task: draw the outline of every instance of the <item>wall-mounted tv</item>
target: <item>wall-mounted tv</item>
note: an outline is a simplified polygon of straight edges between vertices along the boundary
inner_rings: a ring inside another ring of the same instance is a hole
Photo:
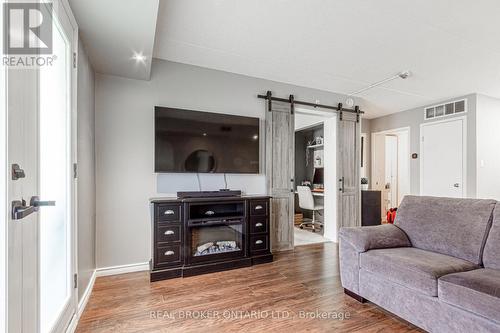
[[[260,123],[259,118],[248,117],[163,107],[156,106],[155,111],[155,172],[160,173],[259,173],[259,153]]]

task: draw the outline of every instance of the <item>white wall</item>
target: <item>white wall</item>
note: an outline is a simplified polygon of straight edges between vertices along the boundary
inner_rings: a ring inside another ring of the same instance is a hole
[[[95,184],[95,118],[94,71],[89,61],[82,42],[80,40],[78,50],[77,115],[77,135],[78,191],[77,195],[78,201],[78,208],[77,206],[78,217],[77,221],[78,225],[78,298],[81,299],[87,287],[96,268],[95,255],[95,232],[96,214],[95,205],[96,201]]]
[[[296,131],[310,127],[317,124],[323,123],[325,119],[335,115],[336,114],[329,115],[326,113],[315,112],[311,110],[301,109],[296,109],[295,118],[295,127],[294,127]]]
[[[324,163],[325,167],[324,178],[324,185],[325,189],[324,196],[324,237],[328,239],[336,242],[338,241],[337,228],[337,195],[338,193],[337,188],[338,184],[337,179],[337,117],[330,117],[324,121]]]
[[[488,198],[500,200],[500,183],[499,179],[500,173],[500,155],[499,151],[500,143],[500,100],[483,95],[478,95],[477,98],[477,163],[477,198]]]
[[[147,262],[151,257],[151,223],[148,198],[184,190],[198,190],[196,175],[163,174],[157,177],[154,173],[154,121],[153,112],[156,105],[265,118],[266,102],[256,95],[271,90],[273,95],[283,97],[293,93],[297,100],[313,101],[317,99],[323,104],[335,105],[344,98],[337,94],[219,71],[154,59],[151,81],[141,81],[106,75],[96,75],[96,163],[97,223],[96,228],[97,268]],[[228,185],[233,188],[240,188],[249,193],[263,193],[265,189],[264,175],[228,175]],[[202,175],[203,190],[220,189],[224,183],[221,175]]]

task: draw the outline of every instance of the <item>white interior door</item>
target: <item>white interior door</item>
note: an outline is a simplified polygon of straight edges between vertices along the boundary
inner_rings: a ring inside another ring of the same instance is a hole
[[[51,66],[26,69],[11,68],[8,72],[8,164],[11,171],[15,165],[19,175],[10,179],[8,185],[8,201],[14,203],[8,226],[9,239],[8,270],[8,332],[64,332],[76,310],[76,290],[73,284],[73,277],[76,269],[75,258],[75,237],[74,204],[75,182],[72,171],[75,160],[74,105],[74,83],[76,72],[73,65],[75,26],[70,19],[61,1],[54,1],[52,12],[52,40],[54,61]]]
[[[466,118],[462,117],[448,120],[423,124],[421,126],[421,158],[420,189],[421,195],[449,197],[466,197],[466,184],[465,180],[466,172]]]

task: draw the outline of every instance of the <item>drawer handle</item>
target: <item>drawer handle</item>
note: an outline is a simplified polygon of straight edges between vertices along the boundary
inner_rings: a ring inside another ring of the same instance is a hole
[[[258,205],[257,206],[256,205],[254,209],[256,210],[260,210],[264,208],[262,207],[264,206]]]
[[[174,231],[170,230],[168,230],[164,232],[164,235],[173,235],[174,233]]]
[[[175,214],[174,210],[169,210],[171,209],[167,210],[164,212],[164,215],[174,215]]]
[[[175,252],[170,250],[168,251],[167,251],[163,254],[166,256],[170,256],[175,254]]]
[[[254,243],[257,245],[259,245],[263,243],[263,241],[262,240],[258,240]]]
[[[203,214],[210,216],[214,215],[215,213],[215,212],[210,210],[208,211],[207,211]]]
[[[263,225],[263,224],[259,222],[260,223],[256,223],[255,226],[256,227],[262,227]]]

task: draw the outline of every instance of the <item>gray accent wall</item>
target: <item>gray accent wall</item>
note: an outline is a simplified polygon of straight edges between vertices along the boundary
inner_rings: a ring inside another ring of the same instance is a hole
[[[424,123],[461,116],[465,114],[452,115],[434,120],[424,120],[424,109],[427,105],[416,108],[369,120],[370,126],[370,132],[374,133],[404,127],[410,127],[410,154],[415,153],[419,154],[419,159],[410,159],[410,188],[411,194],[419,195],[420,191],[420,125]],[[476,197],[476,110],[477,98],[476,94],[469,94],[431,104],[432,105],[441,104],[460,99],[467,99],[467,162],[467,196],[472,198]]]
[[[154,120],[153,113],[155,105],[265,118],[266,106],[265,101],[257,98],[257,94],[271,90],[275,96],[286,97],[292,93],[297,100],[314,101],[319,100],[321,104],[335,105],[344,100],[345,96],[328,92],[189,65],[153,59],[151,81],[142,81],[107,75],[96,74],[96,143],[97,201],[96,251],[98,268],[131,264],[143,264],[149,261],[151,256],[151,231],[150,209],[148,201],[150,197],[173,195],[180,190],[199,190],[197,179],[195,174],[154,174]],[[227,175],[228,187],[243,190],[247,193],[266,193],[265,174],[255,175]],[[201,189],[206,190],[216,190],[224,187],[223,175],[201,175]]]
[[[88,285],[96,267],[95,256],[95,223],[96,219],[95,212],[95,117],[94,78],[94,71],[85,50],[83,44],[80,40],[78,49],[77,92],[77,145],[78,179],[77,206],[78,216],[78,298],[80,300]]]

